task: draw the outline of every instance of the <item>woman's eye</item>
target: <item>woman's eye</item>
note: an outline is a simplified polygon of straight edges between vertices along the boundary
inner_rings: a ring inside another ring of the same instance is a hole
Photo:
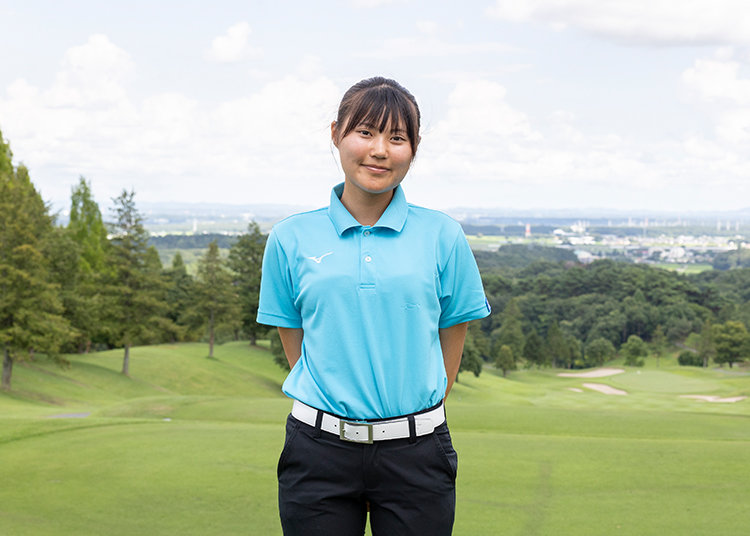
[[[362,135],[364,136],[368,136],[370,135],[370,131],[363,129],[359,129],[357,132]]]

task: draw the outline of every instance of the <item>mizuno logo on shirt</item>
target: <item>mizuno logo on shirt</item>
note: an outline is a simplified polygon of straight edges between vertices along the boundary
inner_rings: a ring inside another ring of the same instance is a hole
[[[334,252],[328,252],[318,257],[312,256],[306,257],[307,259],[312,260],[317,264],[320,264],[324,258],[333,253]]]

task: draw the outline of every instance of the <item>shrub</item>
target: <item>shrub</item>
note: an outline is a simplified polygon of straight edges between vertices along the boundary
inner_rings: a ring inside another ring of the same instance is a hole
[[[692,366],[703,367],[703,361],[701,357],[695,352],[685,350],[679,354],[678,358],[678,362],[680,366]]]

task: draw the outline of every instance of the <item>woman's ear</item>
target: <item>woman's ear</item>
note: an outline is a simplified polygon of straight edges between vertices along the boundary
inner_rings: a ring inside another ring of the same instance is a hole
[[[336,126],[337,128],[337,123],[338,122],[334,121],[331,124],[331,138],[333,143],[335,147],[338,147],[338,140],[337,131]]]

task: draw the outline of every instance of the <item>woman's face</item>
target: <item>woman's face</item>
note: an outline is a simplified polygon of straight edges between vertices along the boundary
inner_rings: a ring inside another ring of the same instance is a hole
[[[381,194],[392,190],[398,186],[408,172],[413,156],[411,146],[405,130],[400,126],[394,127],[390,122],[382,132],[373,125],[363,124],[357,125],[344,138],[338,139],[336,132],[336,123],[331,124],[334,145],[338,148],[346,184],[370,194]]]

